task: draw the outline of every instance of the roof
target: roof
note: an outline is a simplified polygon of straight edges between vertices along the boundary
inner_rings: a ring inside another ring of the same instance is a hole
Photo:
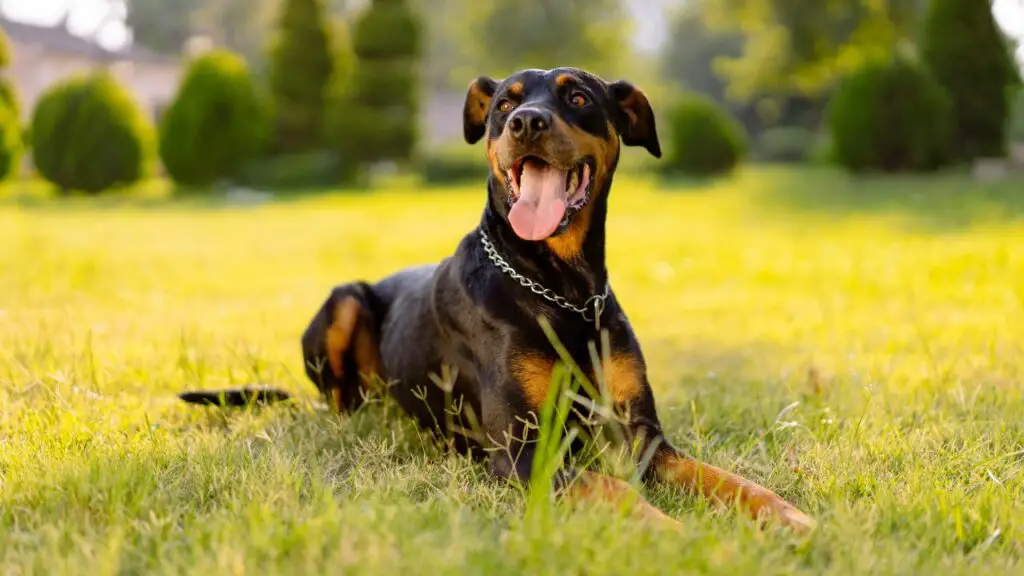
[[[71,34],[63,24],[51,27],[46,27],[12,21],[0,16],[0,27],[12,42],[40,47],[48,51],[71,55],[82,56],[100,61],[128,61],[161,64],[174,64],[178,59],[153,52],[143,47],[133,45],[121,50],[108,50],[91,39]]]

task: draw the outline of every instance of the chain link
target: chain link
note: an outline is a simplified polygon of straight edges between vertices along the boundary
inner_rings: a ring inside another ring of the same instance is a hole
[[[486,232],[481,229],[480,233],[481,243],[486,254],[496,267],[508,275],[530,291],[563,308],[580,314],[587,322],[594,322],[597,326],[604,310],[609,291],[609,286],[606,282],[603,292],[592,296],[585,301],[582,306],[575,305],[551,290],[517,272],[497,251]]]

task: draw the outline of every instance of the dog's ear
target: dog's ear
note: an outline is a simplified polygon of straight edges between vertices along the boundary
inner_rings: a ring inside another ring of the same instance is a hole
[[[642,146],[652,155],[657,158],[661,158],[661,149],[656,130],[654,114],[651,105],[642,90],[625,81],[616,81],[609,86],[609,91],[615,106],[616,127],[620,133],[623,143],[629,146]]]
[[[498,86],[498,82],[486,76],[481,76],[469,84],[464,105],[463,115],[464,127],[464,136],[467,143],[474,144],[484,136],[486,127],[486,121],[491,101]]]

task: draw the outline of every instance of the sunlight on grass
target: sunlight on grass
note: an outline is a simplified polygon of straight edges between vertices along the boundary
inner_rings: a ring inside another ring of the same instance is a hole
[[[352,418],[332,417],[309,404],[236,414],[183,406],[172,395],[186,388],[273,382],[315,400],[302,372],[298,336],[334,284],[356,278],[376,279],[404,266],[443,259],[479,220],[484,194],[476,187],[428,192],[395,188],[367,194],[300,195],[257,207],[161,198],[58,201],[8,190],[0,196],[0,562],[18,572],[102,574],[120,572],[216,573],[273,572],[549,574],[584,571],[589,574],[746,573],[1008,573],[1020,568],[1024,537],[1024,369],[1024,196],[1019,182],[983,187],[961,178],[856,181],[826,171],[748,170],[733,180],[681,187],[620,178],[612,196],[608,251],[612,285],[645,349],[663,423],[680,447],[765,484],[817,518],[822,527],[806,543],[778,531],[759,532],[745,519],[666,489],[648,492],[654,502],[683,520],[687,533],[672,536],[588,511],[559,518],[552,528],[533,532],[523,520],[524,498],[458,458],[442,456],[387,402],[376,402]]]

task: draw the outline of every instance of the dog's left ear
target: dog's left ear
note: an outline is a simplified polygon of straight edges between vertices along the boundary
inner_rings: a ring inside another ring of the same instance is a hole
[[[656,130],[654,114],[651,105],[642,90],[625,81],[616,81],[609,86],[609,91],[614,104],[617,105],[616,126],[621,135],[623,143],[629,146],[642,146],[652,155],[657,158],[661,157],[661,149]]]
[[[486,121],[491,101],[499,84],[493,79],[485,76],[481,76],[469,84],[464,105],[463,115],[464,125],[464,136],[467,143],[474,144],[482,138],[486,131]]]

